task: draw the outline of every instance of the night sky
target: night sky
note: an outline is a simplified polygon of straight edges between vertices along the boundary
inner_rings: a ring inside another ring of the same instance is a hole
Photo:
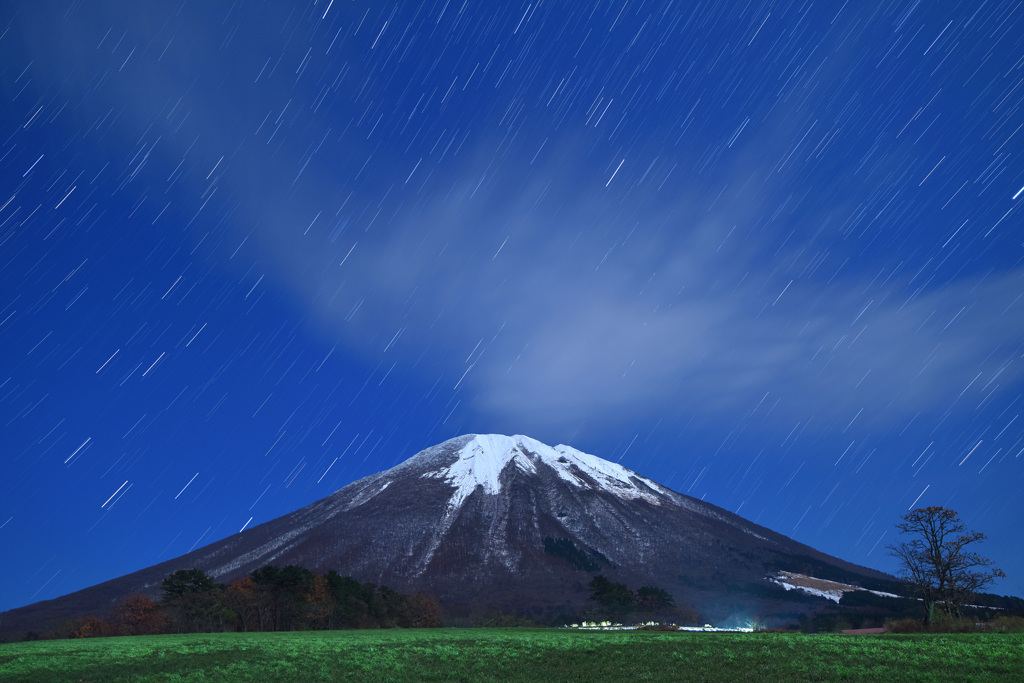
[[[163,561],[303,506],[455,435],[496,432],[573,445],[847,560],[890,571],[897,516],[924,504],[950,506],[990,539],[979,548],[1010,575],[994,591],[1024,595],[1024,418],[1024,9],[1019,2],[516,2],[12,0],[0,8],[0,610],[47,599]]]

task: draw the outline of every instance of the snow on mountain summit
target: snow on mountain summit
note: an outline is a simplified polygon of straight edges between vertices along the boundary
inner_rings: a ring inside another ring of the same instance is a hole
[[[510,464],[527,474],[536,474],[538,464],[542,464],[553,470],[561,479],[578,488],[599,488],[624,499],[641,499],[656,505],[661,505],[661,495],[671,495],[670,491],[622,466],[582,452],[565,445],[552,447],[527,436],[520,435],[474,434],[453,439],[440,446],[461,444],[455,461],[438,469],[427,472],[421,476],[443,479],[455,487],[450,503],[456,510],[479,485],[485,494],[496,495],[501,491],[501,474]]]

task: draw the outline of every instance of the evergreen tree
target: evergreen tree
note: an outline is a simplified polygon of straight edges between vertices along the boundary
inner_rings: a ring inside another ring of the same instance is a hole
[[[222,603],[223,587],[218,585],[213,579],[200,569],[178,570],[162,582],[163,593],[162,604],[174,631],[179,632],[194,632],[223,631],[225,618],[230,621],[231,614]]]
[[[640,611],[651,612],[667,610],[673,609],[675,605],[673,597],[666,590],[652,586],[643,586],[636,590],[636,601],[637,607]]]
[[[596,601],[608,616],[620,620],[632,611],[635,603],[635,596],[625,584],[612,582],[602,575],[597,575],[590,581],[589,586],[591,592],[590,599]]]

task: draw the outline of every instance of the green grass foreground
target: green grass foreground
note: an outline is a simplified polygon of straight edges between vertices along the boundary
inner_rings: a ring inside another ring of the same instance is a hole
[[[25,642],[0,645],[0,681],[253,681],[257,682],[358,680],[363,681],[612,681],[619,680],[672,681],[1024,681],[1024,634],[814,635],[780,633],[584,632],[549,629],[432,629],[422,630],[341,631],[165,635]]]

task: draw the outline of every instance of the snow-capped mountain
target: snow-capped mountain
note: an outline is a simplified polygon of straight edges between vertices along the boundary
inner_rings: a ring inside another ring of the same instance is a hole
[[[551,615],[570,614],[587,604],[587,583],[598,572],[634,587],[651,584],[668,590],[678,601],[706,609],[713,605],[750,603],[784,591],[766,579],[783,570],[867,585],[888,578],[877,572],[838,560],[713,505],[682,495],[619,465],[564,445],[551,447],[527,436],[462,435],[420,452],[391,469],[363,478],[304,508],[226,538],[178,558],[53,601],[48,611],[81,613],[135,592],[158,593],[161,580],[177,569],[197,567],[226,583],[267,564],[302,566],[318,572],[330,570],[404,591],[423,591],[437,596],[445,607],[495,609]],[[4,614],[5,626],[31,612],[33,605]]]
[[[666,533],[676,547],[691,546],[695,557],[701,553],[699,536],[713,534],[707,523],[773,546],[789,541],[723,510],[679,494],[621,466],[564,445],[552,447],[526,436],[464,435],[425,450],[393,468],[354,483],[315,504],[232,538],[256,537],[273,530],[264,541],[242,553],[240,544],[228,543],[204,558],[211,574],[227,577],[269,563],[294,564],[325,569],[342,565],[349,571],[386,583],[411,588],[428,579],[435,591],[442,585],[487,585],[481,578],[490,572],[507,573],[510,581],[559,565],[544,549],[544,539],[570,539],[583,554],[590,554],[609,568],[643,564],[661,553]]]
[[[559,477],[577,488],[595,487],[625,499],[643,499],[653,504],[661,504],[657,495],[671,492],[619,465],[584,453],[565,445],[550,447],[527,436],[472,435],[458,450],[458,457],[454,462],[426,475],[443,479],[457,488],[449,503],[455,508],[460,507],[467,497],[479,486],[484,494],[497,495],[501,490],[501,474],[510,463],[527,474],[537,475],[537,465],[541,464],[553,470]]]

